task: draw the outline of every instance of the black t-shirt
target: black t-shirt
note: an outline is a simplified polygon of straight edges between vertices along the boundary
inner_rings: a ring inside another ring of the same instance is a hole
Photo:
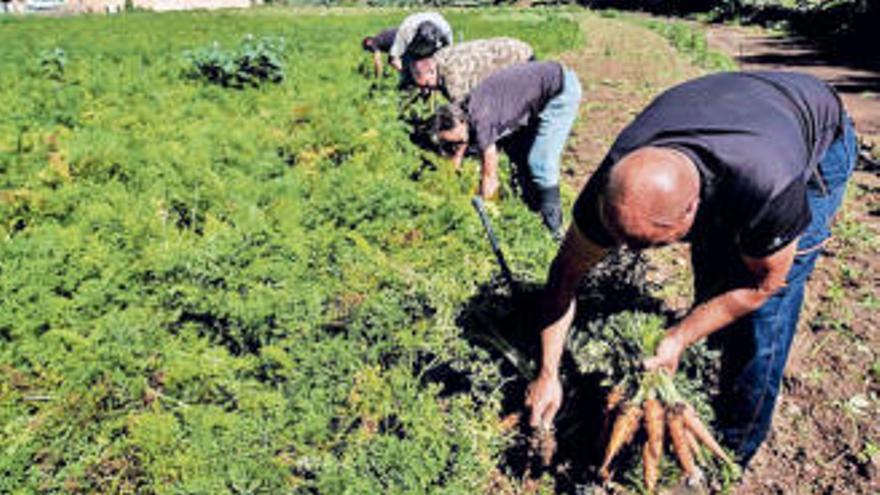
[[[388,53],[395,39],[397,31],[397,28],[389,28],[379,33],[373,37],[372,52],[378,51]]]
[[[527,124],[541,112],[548,101],[562,91],[563,83],[563,70],[561,64],[554,62],[530,62],[511,66],[496,72],[484,80],[471,91],[466,105],[471,135],[479,150],[483,151],[499,140]]]
[[[573,216],[582,232],[600,245],[609,246],[615,243],[599,221],[598,199],[610,169],[625,155],[643,146],[669,147],[685,153],[696,165],[701,176],[701,204],[695,223],[688,237],[694,241],[702,235],[723,235],[737,246],[742,254],[753,257],[767,256],[788,244],[804,231],[811,219],[806,193],[809,181],[823,154],[843,129],[844,109],[836,93],[821,81],[809,75],[786,72],[736,72],[710,75],[673,87],[656,98],[620,135],[576,201]]]

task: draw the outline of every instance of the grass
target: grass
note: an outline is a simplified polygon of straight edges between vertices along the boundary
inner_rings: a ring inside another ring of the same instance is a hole
[[[728,56],[709,48],[703,28],[697,24],[676,20],[671,21],[652,19],[642,20],[643,25],[659,33],[665,38],[679,51],[688,56],[695,65],[711,71],[728,71],[737,69],[735,62]]]

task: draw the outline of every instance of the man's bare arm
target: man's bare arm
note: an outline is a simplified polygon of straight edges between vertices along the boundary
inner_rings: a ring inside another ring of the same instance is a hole
[[[575,224],[572,224],[551,266],[543,296],[543,328],[541,332],[541,364],[539,374],[529,386],[525,403],[532,411],[530,423],[534,428],[540,425],[549,428],[561,404],[562,394],[558,372],[566,338],[575,313],[575,291],[585,274],[606,255],[607,249],[597,245],[584,236]]]
[[[381,77],[382,73],[382,53],[378,51],[373,51],[373,59],[374,73],[376,78]]]
[[[480,185],[480,195],[487,199],[494,197],[497,193],[499,187],[498,174],[498,154],[496,145],[492,144],[483,151],[482,156],[481,176]]]
[[[467,150],[467,144],[463,143],[457,145],[454,152],[452,156],[452,162],[456,171],[460,169],[462,163]]]
[[[795,240],[784,248],[764,258],[752,258],[744,257],[744,262],[754,278],[753,285],[735,288],[721,294],[695,307],[687,317],[669,331],[658,349],[656,356],[644,362],[649,369],[662,368],[674,373],[681,354],[685,348],[758,309],[775,293],[786,285],[786,278],[795,257],[798,242]]]

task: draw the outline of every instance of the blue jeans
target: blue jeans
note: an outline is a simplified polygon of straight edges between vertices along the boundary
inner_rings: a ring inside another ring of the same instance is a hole
[[[847,120],[844,132],[828,149],[818,165],[824,187],[812,183],[808,189],[808,201],[813,219],[799,240],[798,253],[787,276],[787,286],[776,293],[756,311],[709,337],[709,345],[721,351],[721,393],[715,404],[721,434],[725,444],[733,450],[742,465],[747,465],[768,433],[784,370],[798,322],[806,283],[814,268],[823,243],[830,235],[830,224],[843,199],[847,183],[857,161],[858,145],[852,124]],[[725,280],[719,280],[720,273],[731,279],[744,275],[745,267],[729,244],[723,245],[716,239],[703,242],[694,242],[692,250],[697,300],[703,301],[724,290]],[[731,269],[742,272],[732,277]]]
[[[533,142],[528,153],[527,161],[532,180],[539,189],[553,188],[559,185],[561,156],[567,139],[577,116],[582,92],[581,86],[574,71],[565,68],[562,92],[549,100],[538,116],[538,122]]]

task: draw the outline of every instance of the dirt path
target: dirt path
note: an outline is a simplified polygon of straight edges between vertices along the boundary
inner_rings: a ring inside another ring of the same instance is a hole
[[[880,258],[876,254],[880,241],[880,178],[876,173],[857,172],[831,240],[809,286],[807,300],[785,378],[772,432],[737,491],[742,494],[880,493],[880,312]],[[620,131],[657,94],[672,85],[703,73],[670,47],[662,37],[630,21],[587,14],[582,24],[586,39],[585,49],[563,56],[563,61],[577,71],[584,87],[585,99],[575,137],[566,154],[567,181],[578,191]],[[708,29],[710,46],[735,58],[743,69],[777,69],[810,72],[837,87],[862,137],[880,146],[880,71],[854,64],[834,63],[799,40],[786,39],[750,29],[721,26]],[[686,245],[648,251],[651,266],[649,275],[664,288],[661,296],[673,309],[687,309],[691,299],[689,262]]]
[[[783,390],[770,438],[758,454],[739,491],[743,494],[762,493],[853,493],[876,494],[880,489],[880,414],[877,396],[880,389],[880,345],[879,330],[880,266],[877,251],[880,228],[880,180],[876,173],[856,172],[832,239],[809,285],[806,304],[783,383]],[[710,27],[707,36],[710,46],[735,58],[742,69],[793,70],[812,74],[828,82],[838,90],[862,138],[867,142],[880,144],[880,68],[861,62],[842,60],[821,52],[801,39],[783,37],[758,30],[719,25]]]
[[[708,30],[707,37],[710,47],[734,57],[743,70],[789,70],[810,73],[826,81],[835,87],[841,95],[862,136],[880,138],[880,61],[872,66],[861,61],[842,61],[811,46],[806,40],[778,35],[755,29],[722,25],[714,25]]]
[[[582,103],[581,114],[568,150],[565,172],[571,185],[578,191],[597,166],[618,134],[653,97],[674,84],[700,74],[700,70],[692,66],[667,43],[660,35],[622,19],[605,18],[595,14],[586,14],[581,22],[582,30],[586,39],[584,48],[562,55],[562,61],[577,72],[583,87],[584,98]]]

